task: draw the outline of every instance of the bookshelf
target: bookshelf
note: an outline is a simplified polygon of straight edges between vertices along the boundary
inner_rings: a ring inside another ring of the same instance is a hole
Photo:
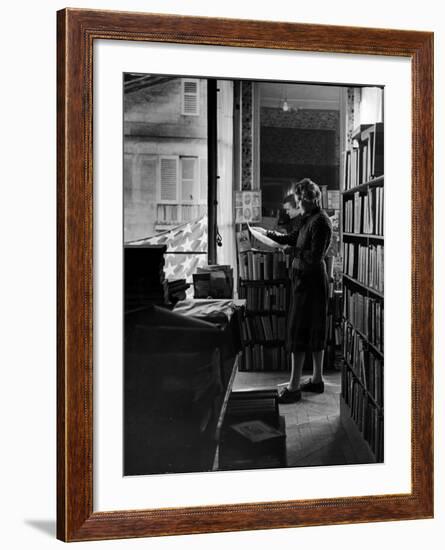
[[[247,301],[241,326],[241,335],[243,347],[239,370],[244,371],[290,371],[290,356],[285,350],[285,341],[287,326],[287,318],[290,302],[290,256],[282,251],[267,251],[255,249],[239,251],[239,283],[238,287],[239,297]],[[338,300],[334,296],[332,280],[329,285],[328,330],[328,344],[324,359],[324,368],[332,368],[335,362],[335,346],[340,342],[338,320],[341,309],[337,304]],[[305,363],[305,369],[312,371],[312,354],[308,352]]]
[[[384,218],[383,123],[362,125],[352,135],[354,147],[344,153],[344,175],[342,197],[342,213],[341,236],[343,259],[343,302],[342,315],[343,349],[342,384],[340,400],[340,410],[342,421],[346,429],[354,431],[361,436],[371,461],[382,462],[384,457],[383,441],[384,425],[384,400],[383,396],[384,368]]]
[[[288,305],[289,305],[289,256],[280,251],[272,252],[252,249],[239,253],[239,297],[246,300],[246,307],[241,327],[242,345],[242,353],[239,367],[240,371],[284,371],[289,369],[289,355],[285,349],[285,341]]]

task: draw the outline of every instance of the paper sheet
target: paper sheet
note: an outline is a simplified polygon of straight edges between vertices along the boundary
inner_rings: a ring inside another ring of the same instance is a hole
[[[253,237],[262,243],[270,247],[277,248],[281,248],[282,246],[271,239],[265,235],[259,232],[256,228],[252,227],[248,223],[248,227]]]

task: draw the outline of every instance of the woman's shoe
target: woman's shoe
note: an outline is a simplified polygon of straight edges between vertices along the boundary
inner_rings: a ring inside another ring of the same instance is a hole
[[[278,395],[278,403],[283,404],[293,403],[296,402],[300,401],[302,396],[301,394],[301,390],[300,389],[294,390],[290,390],[286,387],[285,387],[281,389],[280,388]]]
[[[301,391],[305,392],[322,393],[324,392],[324,383],[323,381],[316,383],[312,383],[312,379],[308,379],[308,380],[300,385],[300,387]]]

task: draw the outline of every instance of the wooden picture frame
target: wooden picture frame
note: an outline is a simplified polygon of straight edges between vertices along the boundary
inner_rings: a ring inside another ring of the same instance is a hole
[[[65,541],[73,541],[277,528],[318,525],[426,518],[433,517],[433,212],[433,34],[425,32],[239,20],[70,9],[58,11],[58,100],[58,167],[58,398],[57,537]],[[412,68],[412,337],[411,344],[412,358],[411,493],[397,494],[177,508],[103,512],[93,512],[93,222],[93,165],[92,161],[93,79],[93,42],[98,39],[211,45],[303,51],[400,56],[411,59]]]

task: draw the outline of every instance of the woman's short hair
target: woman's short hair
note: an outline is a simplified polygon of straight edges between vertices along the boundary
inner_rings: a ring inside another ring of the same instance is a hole
[[[321,192],[319,186],[314,182],[308,178],[305,178],[295,184],[295,194],[300,197],[303,201],[312,203],[320,207],[321,196]]]
[[[291,205],[291,207],[295,209],[297,205],[296,199],[294,194],[288,194],[283,200],[283,204],[287,203]]]

